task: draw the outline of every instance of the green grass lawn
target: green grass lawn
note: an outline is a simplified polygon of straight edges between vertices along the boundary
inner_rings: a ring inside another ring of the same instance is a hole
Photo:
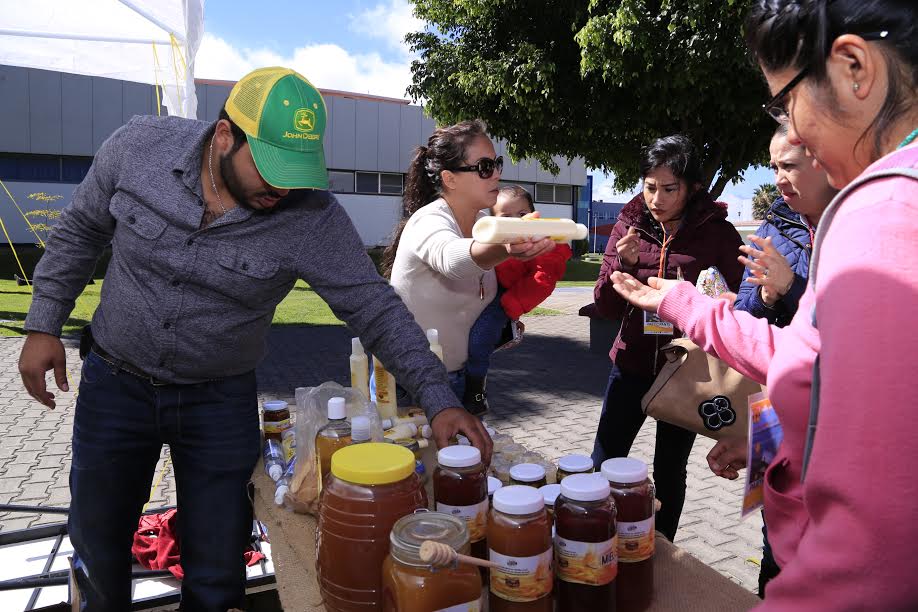
[[[277,325],[341,325],[324,301],[304,282],[298,281],[293,291],[281,302],[276,311],[273,323]],[[17,286],[14,281],[0,280],[0,336],[17,336],[25,333],[22,327],[31,299],[31,289],[27,286]],[[64,327],[63,335],[77,335],[83,326],[89,323],[100,299],[101,281],[96,281],[96,284],[87,286],[83,293],[77,300],[76,307]]]
[[[341,325],[324,301],[303,281],[298,281],[293,290],[278,306],[273,321],[274,325]],[[18,285],[12,280],[0,280],[0,336],[18,336],[24,334],[23,325],[31,300],[31,287]],[[95,284],[86,287],[64,327],[63,335],[78,335],[82,327],[89,323],[95,310],[99,303],[102,281],[97,279]],[[569,260],[563,280],[558,283],[558,287],[592,287],[598,274],[600,263],[596,261]],[[538,308],[528,314],[532,316],[554,316],[562,313],[554,309]]]

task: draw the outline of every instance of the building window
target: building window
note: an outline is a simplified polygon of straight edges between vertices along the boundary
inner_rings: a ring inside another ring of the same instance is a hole
[[[80,157],[24,154],[2,154],[0,158],[0,179],[35,182],[51,182],[80,183],[85,177],[92,163],[93,157]]]
[[[555,187],[555,203],[572,205],[573,201],[572,186],[568,185],[557,184]]]
[[[335,171],[329,171],[329,190],[338,193],[354,193],[355,189],[355,178],[353,172]]]
[[[571,185],[561,184],[554,185],[550,184],[535,184],[536,201],[543,203],[549,203],[569,205],[573,205],[573,188]]]
[[[379,173],[369,172],[356,172],[356,193],[379,194]]]
[[[401,195],[403,191],[403,174],[398,174],[380,173],[380,193],[390,195]]]

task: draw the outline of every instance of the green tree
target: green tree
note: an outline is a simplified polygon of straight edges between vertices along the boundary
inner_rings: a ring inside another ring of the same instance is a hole
[[[764,164],[773,126],[760,108],[768,94],[762,78],[747,56],[742,38],[742,21],[751,0],[414,0],[416,15],[428,23],[427,31],[409,34],[406,40],[420,58],[412,63],[413,81],[407,92],[416,100],[423,99],[430,115],[443,125],[477,116],[487,121],[492,135],[508,140],[508,152],[515,158],[534,157],[549,169],[557,167],[552,157],[584,157],[587,166],[615,174],[617,189],[628,190],[638,182],[638,151],[657,137],[679,132],[689,135],[702,149],[706,180],[716,196],[751,164]]]
[[[774,202],[780,196],[780,192],[775,184],[763,184],[756,188],[753,194],[752,200],[753,218],[757,220],[763,220],[768,210]]]

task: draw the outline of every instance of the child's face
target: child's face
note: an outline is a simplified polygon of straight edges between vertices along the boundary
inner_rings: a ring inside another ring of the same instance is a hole
[[[498,217],[523,217],[531,212],[527,201],[523,198],[498,195],[496,203],[492,208],[492,215]]]

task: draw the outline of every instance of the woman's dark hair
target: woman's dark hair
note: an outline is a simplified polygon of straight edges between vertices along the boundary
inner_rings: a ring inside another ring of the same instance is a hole
[[[641,151],[639,167],[641,179],[645,178],[654,170],[661,167],[667,167],[676,178],[686,181],[690,187],[703,182],[701,163],[697,149],[691,140],[683,135],[673,135],[658,139]]]
[[[441,171],[454,169],[466,163],[465,157],[468,147],[477,137],[487,137],[485,124],[480,120],[469,120],[450,126],[439,128],[430,136],[427,146],[419,146],[416,150],[408,171],[403,197],[402,218],[394,233],[392,242],[384,252],[381,265],[384,276],[390,277],[401,235],[410,217],[422,207],[437,199],[442,189]]]
[[[818,84],[824,83],[827,77],[826,60],[835,39],[844,34],[869,35],[882,49],[888,64],[888,93],[883,105],[862,138],[872,129],[874,133],[874,154],[879,157],[886,132],[898,117],[909,112],[915,104],[915,88],[918,83],[918,3],[914,0],[755,0],[746,20],[746,42],[753,57],[766,71],[773,72],[787,69],[808,70],[808,77]]]
[[[535,212],[534,204],[532,195],[524,188],[518,185],[513,185],[509,186],[505,186],[500,188],[498,197],[502,196],[511,199],[523,199],[527,204],[530,212]]]

